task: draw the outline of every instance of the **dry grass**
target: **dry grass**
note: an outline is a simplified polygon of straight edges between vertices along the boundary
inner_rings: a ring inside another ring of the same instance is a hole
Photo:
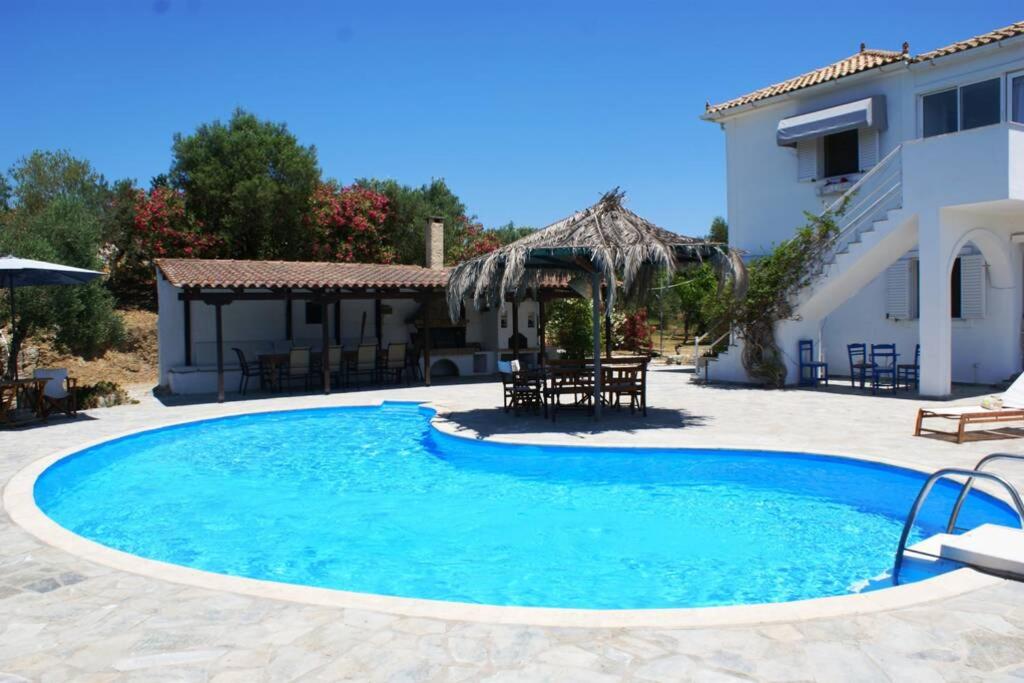
[[[24,359],[29,370],[33,367],[67,367],[70,374],[78,380],[79,385],[90,385],[102,381],[114,382],[134,394],[149,391],[157,382],[158,371],[157,316],[154,312],[135,310],[121,310],[121,314],[125,324],[126,340],[118,349],[110,350],[100,358],[90,360],[58,352],[48,339],[32,339],[26,345]]]

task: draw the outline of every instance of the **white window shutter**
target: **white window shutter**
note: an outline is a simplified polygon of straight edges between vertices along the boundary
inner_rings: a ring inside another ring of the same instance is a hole
[[[911,318],[911,284],[910,280],[911,270],[909,259],[901,259],[888,268],[886,272],[886,317],[895,320],[904,320]]]
[[[961,317],[965,319],[979,319],[985,317],[985,303],[986,285],[984,256],[978,254],[961,256]]]
[[[859,156],[859,165],[861,171],[867,171],[876,165],[879,160],[879,139],[878,130],[871,128],[860,128],[858,132]]]
[[[818,156],[817,152],[818,142],[816,139],[798,141],[797,146],[798,181],[811,181],[816,180],[817,176],[818,162]]]

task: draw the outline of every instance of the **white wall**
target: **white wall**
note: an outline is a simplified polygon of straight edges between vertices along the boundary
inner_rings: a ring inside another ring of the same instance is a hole
[[[989,272],[986,276],[986,303],[984,319],[951,319],[951,379],[955,382],[995,384],[1021,371],[1021,344],[1019,329],[1023,301],[1019,284],[1011,288],[997,286]],[[915,345],[920,342],[919,319],[895,320],[886,318],[886,279],[883,273],[822,321],[821,340],[824,356],[833,374],[849,375],[849,366],[846,346],[850,343],[895,343],[900,354],[899,363],[912,362]],[[1018,284],[1022,278],[1022,257],[1020,247],[1010,245],[1008,239],[1011,227],[991,229],[1007,239],[1005,248],[1012,251],[1012,279]],[[960,253],[978,253],[977,247],[969,242]],[[907,255],[916,256],[916,250]]]
[[[185,361],[184,322],[184,304],[176,298],[181,290],[170,285],[157,268],[156,274],[158,302],[158,319],[157,323],[159,358],[159,385],[168,384],[167,373],[171,367],[183,365]]]
[[[819,212],[826,203],[815,193],[818,183],[797,181],[796,149],[777,146],[775,135],[779,120],[876,95],[885,95],[887,111],[887,127],[880,137],[880,159],[900,144],[920,137],[919,96],[928,92],[996,77],[1024,68],[1024,41],[1018,41],[998,49],[976,49],[945,59],[908,66],[896,64],[773,99],[752,110],[727,116],[721,121],[726,138],[728,217],[731,243],[753,255],[764,253],[772,244],[792,236],[793,230],[804,223],[803,210]],[[1013,174],[1010,182],[1020,190],[1016,197],[1024,198],[1024,158],[1017,154],[1013,166],[1022,170]],[[955,172],[972,166],[932,166],[932,172]],[[1003,175],[998,184],[1005,196],[1007,188],[1006,163],[1000,163]],[[983,154],[999,153],[1005,162],[1008,147],[1004,142],[1000,152],[993,148]],[[1024,151],[1023,136],[1010,143]],[[944,137],[953,138],[978,131],[968,131]],[[988,167],[981,165],[976,169],[985,174]],[[988,180],[982,177],[975,180],[975,184]],[[932,161],[923,157],[922,165]]]
[[[954,381],[999,382],[1021,369],[1021,318],[1024,295],[1020,249],[1009,242],[1010,233],[1024,231],[1024,126],[1008,123],[921,140],[920,97],[926,93],[997,77],[1016,71],[1024,69],[1024,41],[1015,40],[920,64],[898,64],[773,99],[750,110],[727,114],[721,121],[726,137],[729,226],[731,243],[754,257],[769,250],[772,244],[791,237],[795,228],[804,223],[803,211],[817,212],[839,196],[819,197],[816,188],[821,182],[798,181],[796,150],[776,145],[775,134],[780,119],[876,95],[886,96],[887,127],[880,137],[879,159],[903,143],[903,211],[921,218],[918,247],[931,258],[944,259],[967,231],[981,226],[996,233],[1004,258],[1011,249],[1013,278],[1009,285],[986,283],[987,312],[984,319],[951,322],[949,331],[922,344],[940,350],[926,361],[933,367],[948,352],[947,371]],[[821,321],[820,341],[833,373],[848,373],[847,342],[896,342],[903,362],[910,362],[918,336],[918,321],[892,321],[885,318],[885,274],[873,280]],[[949,302],[933,300],[933,292],[922,292],[922,307],[928,311],[928,325],[941,325]],[[802,321],[785,333],[786,353],[797,353],[788,347],[792,334],[809,335],[815,321]],[[948,281],[946,262],[929,264],[929,282]],[[939,396],[946,377],[938,380],[928,391]]]
[[[807,94],[768,105],[724,122],[727,149],[728,217],[731,244],[753,255],[764,254],[774,244],[791,237],[796,229],[805,223],[804,211],[819,213],[839,195],[820,197],[816,192],[821,182],[798,181],[797,153],[794,148],[777,146],[776,128],[781,119],[881,94],[886,98],[888,127],[880,135],[880,159],[903,140],[908,127],[906,107],[902,106],[907,76],[901,71],[893,70],[870,81],[862,80],[843,88],[811,88]]]

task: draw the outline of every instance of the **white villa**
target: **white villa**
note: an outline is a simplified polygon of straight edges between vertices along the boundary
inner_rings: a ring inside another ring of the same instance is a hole
[[[433,219],[426,227],[426,266],[377,264],[186,259],[162,259],[157,261],[159,382],[174,394],[208,394],[234,390],[239,385],[240,371],[236,348],[253,364],[262,356],[285,353],[294,346],[308,346],[315,353],[332,344],[351,351],[361,344],[373,344],[382,350],[392,343],[405,343],[414,354],[424,380],[429,384],[432,375],[466,376],[494,374],[498,360],[517,357],[530,364],[544,352],[544,298],[575,295],[553,285],[542,288],[541,302],[531,299],[496,310],[477,311],[467,306],[464,319],[452,324],[443,295],[449,272],[443,265],[443,223]]]
[[[921,343],[921,394],[938,397],[950,394],[952,382],[998,383],[1021,371],[1024,289],[1024,21],[922,54],[866,48],[831,65],[705,109],[704,119],[718,124],[725,133],[730,243],[755,258],[805,223],[803,211],[819,213],[848,195],[848,207],[838,223],[842,231],[819,279],[803,293],[797,309],[798,319],[781,323],[776,335],[790,363],[787,381],[797,382],[798,339],[811,339],[834,375],[848,374],[847,343],[896,343],[900,363],[912,362],[915,345]],[[713,380],[746,381],[735,347],[708,367]]]

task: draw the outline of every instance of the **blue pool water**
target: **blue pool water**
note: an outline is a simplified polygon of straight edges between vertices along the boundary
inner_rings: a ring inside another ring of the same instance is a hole
[[[137,555],[219,573],[362,592],[489,604],[591,608],[657,608],[775,602],[854,592],[890,568],[903,519],[924,478],[919,473],[852,460],[797,454],[711,450],[561,448],[487,444],[444,435],[429,427],[430,411],[404,403],[379,407],[318,409],[222,418],[138,434],[86,449],[53,465],[36,481],[35,498],[40,508],[59,524],[89,539]],[[978,493],[966,505],[961,521],[1015,523],[1009,508]],[[918,536],[939,531],[956,490],[940,485],[922,516]]]

